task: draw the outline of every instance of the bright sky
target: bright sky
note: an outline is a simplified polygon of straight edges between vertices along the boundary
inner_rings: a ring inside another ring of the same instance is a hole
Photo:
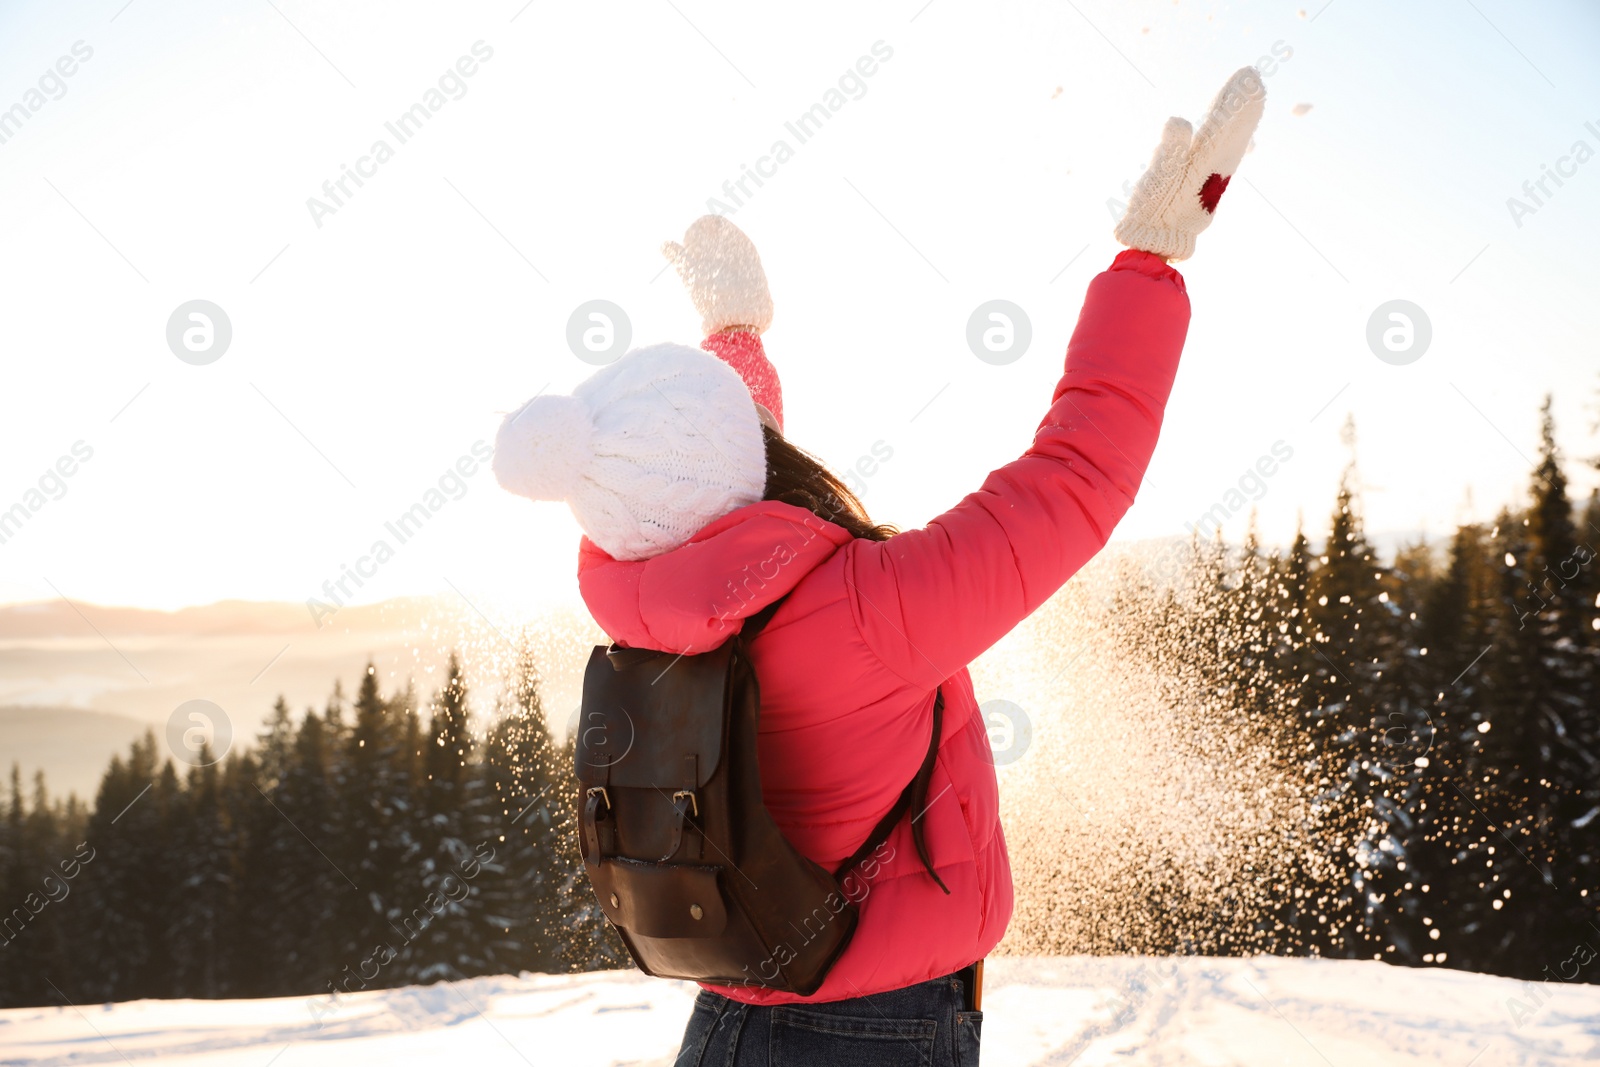
[[[1279,51],[1257,142],[1185,272],[1195,312],[1155,464],[1119,538],[1177,535],[1281,439],[1294,452],[1258,501],[1265,535],[1286,539],[1301,508],[1320,531],[1344,460],[1338,429],[1348,411],[1356,416],[1370,528],[1447,533],[1458,517],[1484,517],[1525,489],[1540,395],[1554,390],[1564,446],[1574,457],[1600,452],[1588,431],[1596,385],[1594,238],[1600,230],[1600,8],[1573,0],[1532,5],[1500,0],[1418,3],[1161,2],[812,4],[771,13],[695,0],[579,4],[100,0],[85,4],[13,3],[0,10],[0,108],[23,104],[0,145],[6,354],[0,409],[0,511],[19,502],[78,441],[93,453],[0,549],[0,602],[54,597],[165,608],[229,598],[306,600],[384,537],[397,551],[360,590],[361,601],[451,589],[499,608],[575,600],[576,527],[564,507],[509,497],[483,468],[405,545],[384,530],[541,386],[564,391],[593,371],[566,348],[567,319],[583,301],[606,298],[627,310],[635,342],[698,340],[697,317],[656,250],[782,138],[795,153],[733,215],[762,251],[778,310],[767,348],[783,376],[789,435],[842,468],[880,442],[893,451],[864,493],[876,519],[921,525],[1023,450],[1045,409],[1086,283],[1116,253],[1107,201],[1141,170],[1169,113],[1197,118],[1231,70]],[[1005,367],[979,361],[964,340],[972,309],[995,297],[1018,303],[1032,320],[1033,346]],[[1414,364],[1388,365],[1367,348],[1367,319],[1391,299],[1411,300],[1431,319],[1432,347]],[[176,359],[165,336],[175,308],[197,298],[220,305],[232,324],[231,346],[207,366]],[[820,101],[876,44],[885,58],[815,137],[801,145],[783,125]],[[393,151],[334,212],[314,221],[306,202],[384,139]],[[1548,166],[1568,172],[1517,225],[1506,202]],[[442,83],[442,105],[405,144],[384,127]]]

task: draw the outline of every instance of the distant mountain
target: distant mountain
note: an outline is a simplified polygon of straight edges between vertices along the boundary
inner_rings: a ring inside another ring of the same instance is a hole
[[[0,707],[0,771],[8,776],[13,763],[20,765],[24,778],[24,789],[31,793],[34,769],[45,769],[51,796],[63,796],[72,791],[85,800],[93,799],[103,772],[113,755],[127,751],[128,746],[149,727],[137,719],[115,713],[64,707],[25,706],[21,707]]]
[[[54,601],[0,606],[0,775],[16,762],[30,781],[35,769],[44,769],[52,795],[92,795],[107,762],[149,727],[163,739],[168,719],[189,699],[208,699],[224,711],[236,744],[250,745],[281,694],[296,714],[308,707],[323,708],[337,680],[353,695],[362,670],[372,661],[385,694],[403,689],[410,678],[424,706],[438,687],[449,651],[459,650],[466,668],[472,708],[481,727],[494,710],[494,700],[513,655],[517,631],[529,628],[552,728],[563,733],[578,701],[583,670],[593,644],[605,638],[582,612],[558,608],[530,615],[497,613],[493,621],[454,596],[401,598],[342,609],[325,627],[316,628],[302,604],[234,600],[170,611]]]
[[[306,608],[299,604],[229,600],[171,611],[129,607],[71,604],[61,599],[0,606],[0,640],[82,636],[91,632],[85,621],[86,614],[96,629],[109,636],[128,635],[146,636],[199,634],[232,635],[305,632],[311,625]],[[359,631],[405,629],[439,613],[443,603],[439,597],[410,597],[387,600],[373,605],[354,605],[341,609],[335,617],[340,628]]]

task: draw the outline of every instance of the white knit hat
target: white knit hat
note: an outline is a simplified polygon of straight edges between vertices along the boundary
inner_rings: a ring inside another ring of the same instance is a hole
[[[766,478],[765,444],[756,405],[739,374],[717,357],[700,349],[669,343],[633,350],[579,384],[570,395],[539,395],[505,418],[497,435],[493,468],[503,488],[533,500],[565,500],[588,538],[610,555],[626,561],[647,558],[681,545],[711,521],[763,498]]]

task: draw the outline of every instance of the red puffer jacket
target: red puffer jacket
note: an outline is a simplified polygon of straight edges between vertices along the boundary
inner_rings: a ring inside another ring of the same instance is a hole
[[[928,525],[881,542],[853,538],[843,529],[791,504],[761,501],[723,516],[678,548],[643,561],[616,561],[584,537],[579,558],[580,590],[597,624],[620,645],[684,653],[704,652],[725,642],[744,618],[787,593],[788,598],[749,648],[761,689],[760,761],[766,802],[781,829],[801,852],[829,869],[853,851],[892,805],[926,754],[935,688],[944,687],[946,711],[924,822],[927,846],[949,896],[922,869],[904,819],[881,851],[890,857],[869,876],[857,933],[819,991],[809,998],[757,989],[710,987],[736,1000],[763,1004],[835,1000],[895,989],[950,973],[986,955],[1001,939],[1013,910],[1012,881],[1002,828],[993,758],[966,666],[1049,598],[1102,547],[1133,500],[1155,445],[1188,326],[1189,306],[1182,277],[1155,255],[1128,250],[1092,282],[1067,352],[1065,370],[1029,449]]]

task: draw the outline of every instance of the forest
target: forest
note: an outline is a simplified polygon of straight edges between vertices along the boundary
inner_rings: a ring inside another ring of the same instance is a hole
[[[1275,876],[1241,877],[1260,906],[1231,908],[1237,886],[1199,901],[1151,884],[1141,906],[1163,918],[1104,943],[1025,942],[1019,951],[1323,955],[1450,967],[1541,981],[1596,981],[1600,930],[1600,656],[1600,495],[1574,503],[1546,401],[1528,496],[1487,523],[1462,523],[1445,544],[1408,543],[1383,561],[1363,530],[1355,465],[1345,472],[1324,535],[1265,552],[1252,532],[1241,546],[1197,537],[1124,570],[1103,625],[1128,632],[1128,670],[1149,671],[1206,698],[1242,726],[1233,742],[1262,753],[1308,800],[1313,819],[1255,847],[1274,850]],[[493,707],[472,709],[460,664],[452,655],[442,688],[424,701],[411,686],[385,696],[369,663],[352,702],[337,682],[325,708],[295,715],[281,697],[263,734],[219,763],[178,771],[151,734],[110,763],[92,803],[50,796],[45,780],[14,767],[0,817],[0,1006],[180,997],[206,998],[322,994],[328,1012],[350,991],[492,973],[559,972],[626,966],[626,955],[592,900],[573,837],[576,791],[571,752],[550,734],[533,656],[524,648]],[[1046,885],[1018,866],[1017,901],[1050,893]],[[1285,840],[1303,856],[1285,861]]]

